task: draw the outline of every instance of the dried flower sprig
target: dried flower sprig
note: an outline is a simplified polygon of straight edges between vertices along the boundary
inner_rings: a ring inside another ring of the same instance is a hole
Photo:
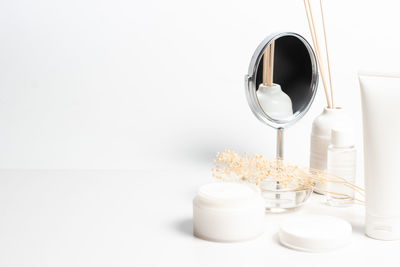
[[[314,188],[317,184],[338,183],[350,188],[364,197],[364,189],[349,182],[344,178],[329,174],[319,170],[301,167],[276,159],[271,160],[266,158],[262,155],[249,156],[247,152],[242,156],[231,150],[226,150],[217,154],[214,162],[215,168],[212,169],[212,173],[215,178],[226,181],[244,181],[260,185],[261,181],[272,180],[279,182],[281,188],[289,188],[294,185],[298,187],[309,187]],[[363,201],[352,196],[337,192],[333,192],[325,190],[324,193],[334,194],[333,195],[352,198],[357,203],[363,203]]]

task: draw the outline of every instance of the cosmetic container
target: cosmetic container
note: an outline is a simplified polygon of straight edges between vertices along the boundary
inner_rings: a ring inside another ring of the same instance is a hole
[[[327,154],[327,173],[346,179],[349,183],[355,183],[356,165],[356,150],[354,144],[354,132],[349,128],[337,128],[331,130],[331,139]],[[340,182],[340,178],[337,182],[328,182],[326,185],[327,204],[334,206],[345,206],[352,204],[355,193],[353,189]]]
[[[228,182],[219,182],[204,185],[200,187],[196,196],[193,201],[193,225],[194,235],[200,238],[212,241],[229,242],[241,241],[251,239],[256,237],[263,233],[264,227],[264,214],[265,216],[264,201],[257,187],[251,184]]]
[[[400,113],[400,74],[380,73],[359,73],[363,120],[364,148],[364,159],[366,211],[366,216],[365,231],[368,236],[376,239],[387,240],[393,240],[400,239],[400,163],[399,159],[400,143],[400,120],[398,117]]]

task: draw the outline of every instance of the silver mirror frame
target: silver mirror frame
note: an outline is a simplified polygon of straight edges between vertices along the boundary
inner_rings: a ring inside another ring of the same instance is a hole
[[[318,81],[318,70],[317,61],[313,50],[311,46],[304,37],[296,33],[290,32],[277,32],[266,37],[259,45],[256,49],[253,55],[249,66],[248,73],[245,77],[245,85],[247,101],[254,115],[262,122],[273,128],[277,129],[277,134],[276,155],[277,159],[283,159],[283,145],[284,137],[283,133],[285,129],[296,123],[299,120],[307,113],[313,102],[317,91]],[[257,92],[257,84],[256,80],[258,68],[266,48],[275,40],[285,36],[292,36],[298,38],[304,45],[307,49],[310,56],[312,69],[312,77],[310,86],[312,93],[311,99],[307,105],[303,110],[287,120],[277,120],[270,117],[264,112],[258,100],[256,90]]]
[[[304,37],[296,33],[290,32],[278,32],[270,35],[263,40],[256,49],[251,59],[247,75],[245,75],[245,84],[247,101],[254,115],[262,122],[276,129],[287,128],[294,124],[299,120],[307,113],[313,102],[317,91],[318,81],[318,70],[316,58],[313,50],[311,46]],[[264,112],[258,100],[256,92],[256,79],[258,68],[265,50],[274,40],[286,36],[292,36],[297,38],[304,44],[308,51],[310,56],[312,68],[312,77],[311,84],[312,96],[307,106],[300,112],[293,117],[287,120],[277,120],[270,117]]]

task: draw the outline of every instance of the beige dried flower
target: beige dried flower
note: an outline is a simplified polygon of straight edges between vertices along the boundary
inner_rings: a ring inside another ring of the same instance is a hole
[[[362,196],[365,190],[349,182],[345,179],[334,175],[328,174],[319,170],[309,168],[305,168],[276,159],[271,160],[266,158],[262,155],[257,155],[249,156],[247,152],[242,156],[231,150],[226,150],[221,153],[217,153],[214,163],[215,167],[212,169],[212,173],[215,178],[226,181],[245,181],[258,185],[263,181],[270,179],[277,180],[282,188],[290,188],[295,185],[297,187],[309,187],[314,188],[317,184],[336,183],[340,183],[354,190]],[[341,193],[324,191],[325,193],[334,194],[334,195],[351,197],[357,202],[362,203],[363,201],[353,197]]]

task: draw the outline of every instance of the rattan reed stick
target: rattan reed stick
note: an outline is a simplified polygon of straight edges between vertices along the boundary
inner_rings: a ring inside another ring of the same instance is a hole
[[[329,83],[330,84],[331,100],[332,108],[335,108],[334,96],[333,91],[332,81],[332,77],[330,65],[330,60],[328,48],[328,44],[326,30],[324,14],[322,0],[320,0],[320,6],[321,14],[323,29],[325,45],[326,55],[328,69]]]
[[[313,16],[311,6],[309,0],[304,0],[304,4],[305,8],[310,32],[316,52],[317,60],[320,70],[325,94],[328,108],[332,108],[332,106],[326,81],[324,68],[322,60],[320,53],[319,45]]]

